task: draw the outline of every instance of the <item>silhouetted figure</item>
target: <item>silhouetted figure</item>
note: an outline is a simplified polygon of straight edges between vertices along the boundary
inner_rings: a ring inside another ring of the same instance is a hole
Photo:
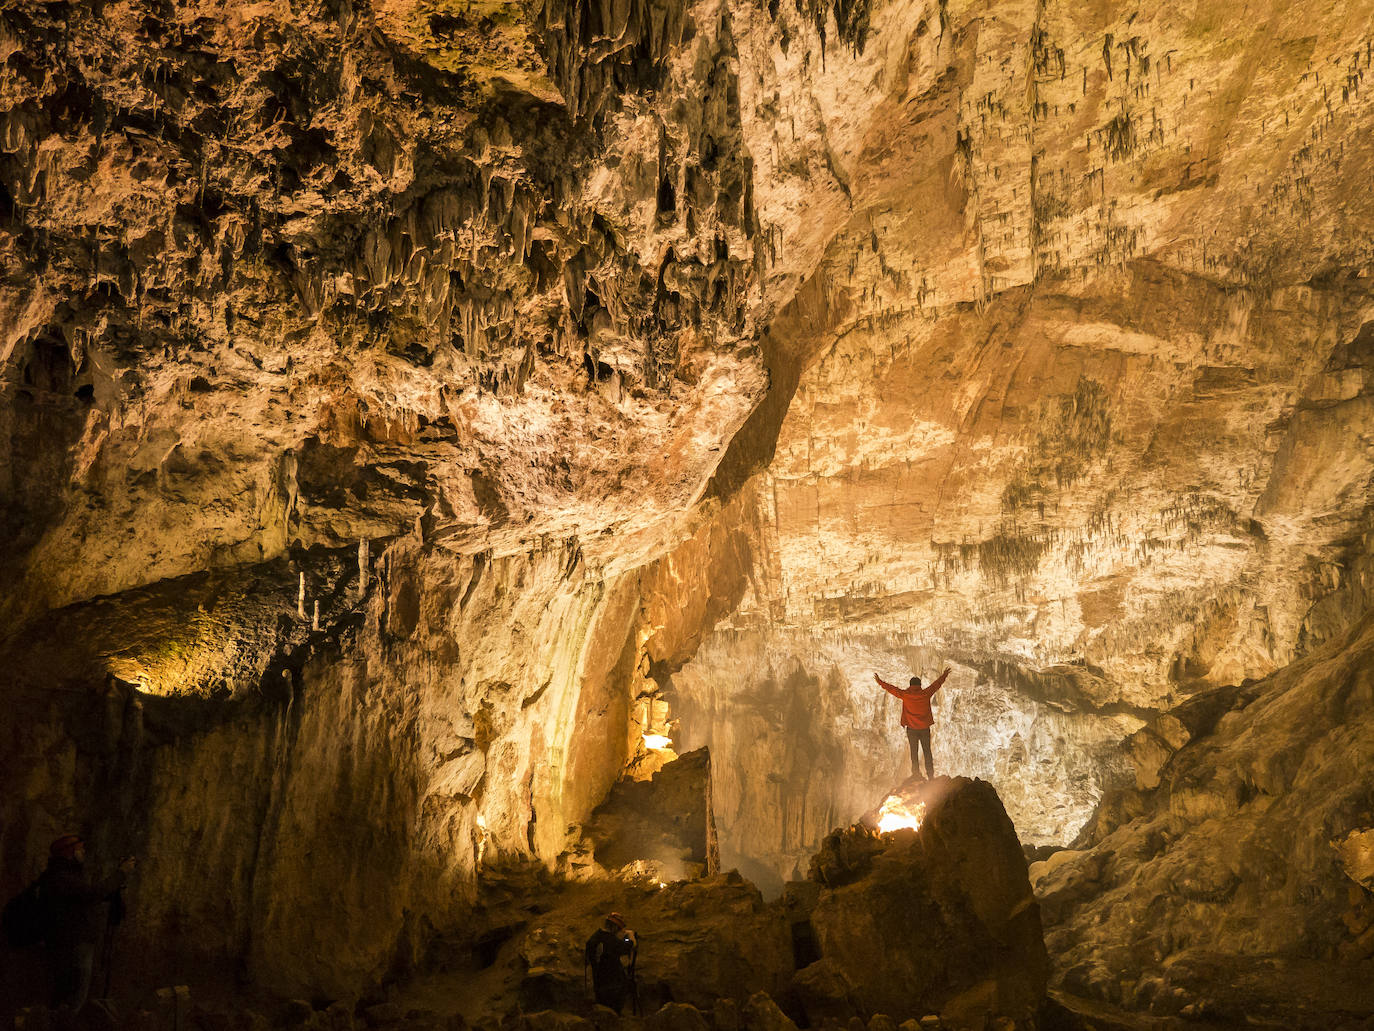
[[[884,681],[875,673],[875,680],[883,689],[901,700],[902,704],[901,725],[906,728],[910,751],[912,775],[919,776],[918,755],[920,749],[924,748],[925,764],[927,779],[933,779],[933,759],[931,749],[931,730],[934,720],[930,699],[942,686],[950,672],[947,667],[928,688],[922,688],[920,677],[911,676],[909,689],[901,689]]]
[[[115,902],[134,864],[132,857],[123,860],[115,874],[95,885],[90,882],[84,867],[85,843],[78,835],[65,835],[52,842],[47,868],[40,879],[48,925],[45,941],[52,984],[52,1006],[75,1016],[85,1004],[90,988],[96,946],[104,926],[102,908],[108,903]]]
[[[626,927],[625,920],[618,913],[612,912],[607,916],[602,928],[593,933],[586,943],[585,960],[592,972],[593,989],[596,1002],[620,1013],[634,988],[634,970],[637,953],[637,944],[634,933]]]

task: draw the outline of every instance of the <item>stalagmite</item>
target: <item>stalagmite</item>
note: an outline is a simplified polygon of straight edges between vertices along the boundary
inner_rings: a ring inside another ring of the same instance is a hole
[[[360,601],[365,597],[370,573],[370,545],[367,538],[361,538],[358,544],[358,556],[357,560],[358,576],[357,596]]]

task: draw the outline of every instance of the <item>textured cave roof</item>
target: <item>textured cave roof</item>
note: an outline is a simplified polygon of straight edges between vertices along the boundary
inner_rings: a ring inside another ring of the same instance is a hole
[[[509,552],[574,539],[598,569],[627,569],[668,551],[738,489],[754,490],[772,515],[770,583],[739,617],[884,634],[1042,665],[1076,658],[1108,672],[1123,696],[1149,702],[1179,679],[1234,679],[1271,670],[1330,629],[1308,615],[1316,597],[1343,588],[1344,554],[1367,526],[1370,110],[1363,100],[1369,12],[1360,5],[1168,7],[896,2],[862,6],[391,3],[9,5],[0,16],[3,361],[4,615],[13,624],[56,608],[208,570],[252,567],[298,550],[411,534],[459,551]]]

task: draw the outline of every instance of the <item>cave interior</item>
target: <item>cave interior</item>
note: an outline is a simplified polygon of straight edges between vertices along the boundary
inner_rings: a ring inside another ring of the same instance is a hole
[[[27,1031],[1122,1031],[1374,1028],[1374,81],[1374,4],[1026,0],[8,0],[0,6],[0,662],[0,892],[7,901],[41,874],[63,835],[81,835],[91,884],[134,857],[118,900],[91,902],[85,1005],[57,1004],[58,946],[5,949],[0,1022]],[[635,931],[640,952],[625,1012],[592,1005],[583,943],[613,910]],[[934,779],[913,776],[901,701],[879,686],[949,669],[933,704]]]

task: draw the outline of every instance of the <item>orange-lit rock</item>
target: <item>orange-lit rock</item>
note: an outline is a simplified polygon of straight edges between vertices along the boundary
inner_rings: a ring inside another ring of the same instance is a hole
[[[1208,977],[1254,976],[1264,956],[1312,959],[1321,980],[1366,960],[1365,851],[1369,715],[1358,674],[1369,602],[1374,364],[1369,13],[1357,3],[1231,5],[631,0],[507,5],[408,0],[19,2],[0,11],[0,692],[9,716],[0,760],[0,888],[18,888],[58,833],[80,828],[102,862],[130,850],[145,856],[125,937],[155,986],[233,969],[277,991],[352,998],[406,972],[435,938],[466,931],[487,869],[531,860],[555,867],[613,783],[659,764],[645,735],[669,736],[677,753],[709,745],[721,854],[773,891],[906,772],[895,705],[870,678],[955,670],[936,703],[936,770],[993,783],[1025,844],[1081,846],[1055,864],[1054,944],[1074,990],[1183,1013]],[[1145,972],[1205,946],[1228,960],[1168,985]],[[1264,845],[1237,859],[1218,828]],[[807,982],[819,994],[848,978],[824,968]],[[1108,920],[1094,891],[1126,892]],[[767,998],[747,1012],[784,1027]]]

